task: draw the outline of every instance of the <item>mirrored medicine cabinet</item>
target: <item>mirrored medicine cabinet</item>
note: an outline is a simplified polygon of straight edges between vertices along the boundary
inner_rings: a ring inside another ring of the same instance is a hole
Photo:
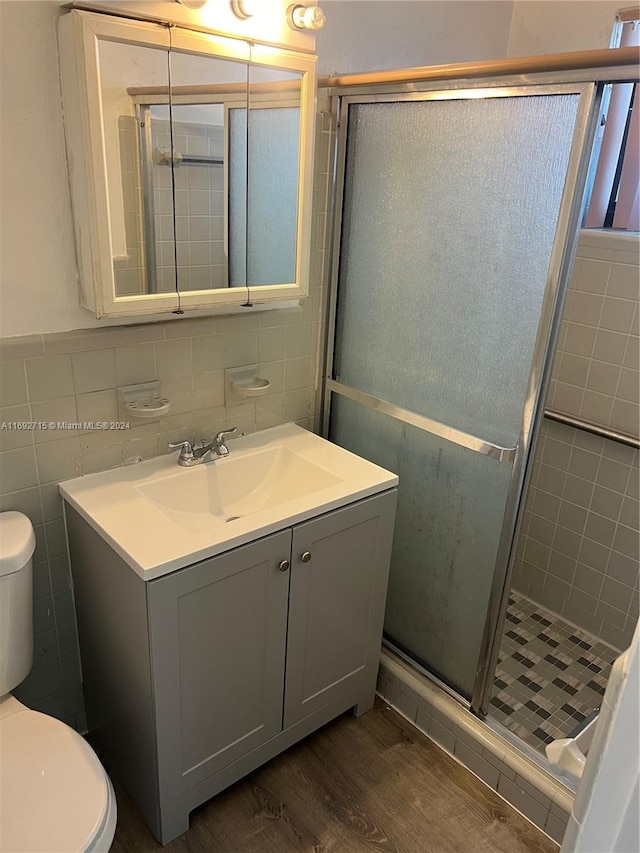
[[[174,27],[73,10],[60,18],[60,64],[75,233],[81,281],[81,304],[99,317],[120,317],[209,308],[223,309],[301,298],[308,294],[315,89],[315,56]]]

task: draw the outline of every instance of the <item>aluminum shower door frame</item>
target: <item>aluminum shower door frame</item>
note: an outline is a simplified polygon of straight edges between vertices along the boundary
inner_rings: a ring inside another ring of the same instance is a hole
[[[533,440],[544,412],[542,403],[549,378],[552,354],[557,338],[563,300],[571,271],[584,203],[585,188],[600,111],[604,82],[627,80],[638,68],[625,66],[513,76],[410,82],[364,86],[336,86],[329,89],[336,121],[335,153],[333,183],[333,224],[330,251],[330,284],[328,294],[322,410],[322,434],[328,437],[332,394],[347,396],[363,405],[474,450],[485,453],[497,461],[512,463],[511,476],[474,684],[470,701],[442,682],[435,674],[429,674],[435,682],[480,717],[486,717],[501,634],[505,619],[523,496],[529,473]],[[539,321],[518,443],[515,448],[504,448],[504,453],[496,452],[491,442],[464,435],[439,423],[434,430],[429,419],[343,385],[333,375],[344,190],[347,153],[349,108],[352,104],[561,94],[578,94],[579,98],[571,149]]]

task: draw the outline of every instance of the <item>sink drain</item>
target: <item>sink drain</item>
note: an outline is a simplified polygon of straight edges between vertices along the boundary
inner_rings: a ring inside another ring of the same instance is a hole
[[[225,519],[225,523],[228,523],[242,518],[242,516],[237,515],[235,516],[231,516]]]

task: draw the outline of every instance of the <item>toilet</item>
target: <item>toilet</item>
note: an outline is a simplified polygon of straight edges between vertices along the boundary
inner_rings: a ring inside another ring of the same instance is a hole
[[[116,825],[116,802],[111,782],[95,754],[80,734],[55,718],[27,708],[11,695],[10,691],[22,682],[31,669],[33,657],[32,601],[32,557],[35,545],[35,536],[30,520],[20,512],[1,512],[0,517],[0,803],[0,853],[78,853],[88,851],[106,853],[110,848]]]

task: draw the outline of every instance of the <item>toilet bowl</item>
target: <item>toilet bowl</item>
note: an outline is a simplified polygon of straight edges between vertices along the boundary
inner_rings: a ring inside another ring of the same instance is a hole
[[[113,788],[99,760],[86,741],[74,730],[55,718],[27,708],[8,692],[26,677],[32,665],[32,557],[35,539],[31,522],[19,512],[0,513],[0,803],[0,853],[107,853],[115,832],[117,810]]]

